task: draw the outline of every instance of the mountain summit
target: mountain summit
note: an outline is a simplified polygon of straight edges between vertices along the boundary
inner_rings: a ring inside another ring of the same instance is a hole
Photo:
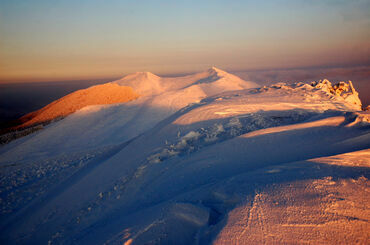
[[[214,67],[209,68],[207,71],[212,75],[214,74],[219,76],[221,77],[223,75],[231,75],[231,74],[218,68],[213,66]]]
[[[206,71],[182,77],[160,77],[148,72],[139,72],[128,75],[114,82],[122,86],[128,86],[133,88],[138,93],[143,96],[153,95],[166,92],[184,89],[198,84],[207,83],[211,84],[204,88],[204,93],[209,94],[209,92],[213,94],[219,92],[249,88],[259,87],[260,86],[252,82],[247,82],[234,75],[231,74],[214,67],[207,70]],[[211,92],[205,90],[213,90]]]

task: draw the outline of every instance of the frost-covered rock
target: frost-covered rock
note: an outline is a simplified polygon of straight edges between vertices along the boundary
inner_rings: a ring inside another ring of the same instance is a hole
[[[320,89],[328,94],[335,96],[335,98],[340,99],[342,99],[347,102],[354,105],[358,110],[362,110],[361,109],[362,104],[358,93],[355,89],[351,81],[345,82],[340,82],[334,85],[330,84],[332,83],[325,79],[323,81],[315,82],[314,81],[311,85],[315,88]]]

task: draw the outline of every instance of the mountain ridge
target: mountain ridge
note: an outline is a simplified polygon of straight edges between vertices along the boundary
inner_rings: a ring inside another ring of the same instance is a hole
[[[361,104],[356,91],[349,81],[333,85],[327,80],[310,83],[279,83],[268,86],[247,88],[252,84],[212,69],[204,72],[177,78],[163,78],[146,73],[134,73],[119,80],[120,85],[113,81],[109,86],[126,88],[129,83],[144,91],[138,98],[125,103],[86,106],[40,131],[0,147],[0,241],[5,244],[146,244],[155,241],[167,244],[229,244],[236,241],[244,244],[307,241],[311,243],[329,243],[366,241],[369,215],[367,188],[370,176],[370,114],[360,110]],[[344,229],[349,232],[342,236],[337,232]],[[134,84],[135,78],[143,83]]]
[[[238,83],[243,83],[241,79],[219,69],[212,67],[206,71],[183,77],[169,78],[162,78],[150,72],[137,72],[129,74],[118,80],[76,91],[48,104],[44,107],[36,111],[26,114],[16,121],[16,126],[3,130],[5,133],[10,131],[21,130],[41,125],[46,125],[53,121],[62,119],[86,106],[122,103],[137,99],[142,96],[154,95],[172,90],[181,89],[181,86],[185,86],[182,81],[194,81],[199,77],[214,82],[226,76],[230,77],[235,80],[239,80]],[[251,87],[257,87],[258,85],[249,82]],[[223,86],[222,89],[231,90],[227,86]],[[206,88],[202,90],[210,90],[212,88]],[[235,87],[236,90],[241,87]],[[212,93],[221,91],[219,90]],[[206,96],[204,91],[202,92]]]

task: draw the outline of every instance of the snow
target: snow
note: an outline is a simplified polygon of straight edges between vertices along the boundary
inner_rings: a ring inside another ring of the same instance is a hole
[[[74,92],[55,101],[37,111],[28,114],[22,117],[19,121],[24,121],[22,124],[16,127],[17,129],[31,126],[37,124],[45,123],[65,117],[89,105],[99,105],[121,103],[135,99],[139,96],[130,87],[120,86],[113,83],[108,83],[94,86]]]
[[[0,148],[0,203],[1,207],[0,242],[10,244],[210,244],[249,244],[305,242],[310,243],[366,243],[370,217],[367,191],[370,174],[370,122],[368,113],[360,111],[358,95],[350,82],[334,85],[326,80],[311,84],[298,83],[273,85],[260,88],[254,83],[245,81],[215,67],[203,72],[179,78],[162,78],[148,72],[134,73],[112,83],[130,87],[141,96],[135,100],[121,104],[92,106],[86,107],[60,121],[51,124],[41,131],[16,140]],[[337,235],[343,228],[349,233]]]
[[[101,147],[115,145],[133,138],[144,132],[155,124],[184,107],[192,103],[196,103],[207,96],[230,90],[256,87],[256,83],[244,81],[230,74],[213,68],[204,72],[188,76],[176,78],[162,78],[147,72],[140,72],[129,75],[120,80],[113,82],[113,84],[118,84],[124,88],[129,87],[139,94],[140,98],[123,104],[90,106],[78,111],[65,119],[50,126],[46,131],[31,135],[29,140],[18,147],[10,149],[7,153],[8,159],[22,161],[25,156],[33,159],[54,156],[61,152],[66,154],[95,149]],[[206,87],[202,86],[207,81]]]

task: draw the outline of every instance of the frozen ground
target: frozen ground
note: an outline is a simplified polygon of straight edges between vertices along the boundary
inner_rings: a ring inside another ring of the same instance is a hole
[[[357,93],[350,82],[334,86],[326,80],[311,84],[277,84],[260,88],[255,83],[246,82],[214,67],[205,72],[179,78],[162,78],[150,73],[135,73],[112,83],[131,87],[141,98],[122,104],[86,107],[41,131],[14,141],[0,148],[0,198],[1,203],[0,238],[3,244],[233,244],[346,243],[366,244],[369,240],[370,221],[369,202],[370,133],[369,114],[360,110],[361,106]]]

